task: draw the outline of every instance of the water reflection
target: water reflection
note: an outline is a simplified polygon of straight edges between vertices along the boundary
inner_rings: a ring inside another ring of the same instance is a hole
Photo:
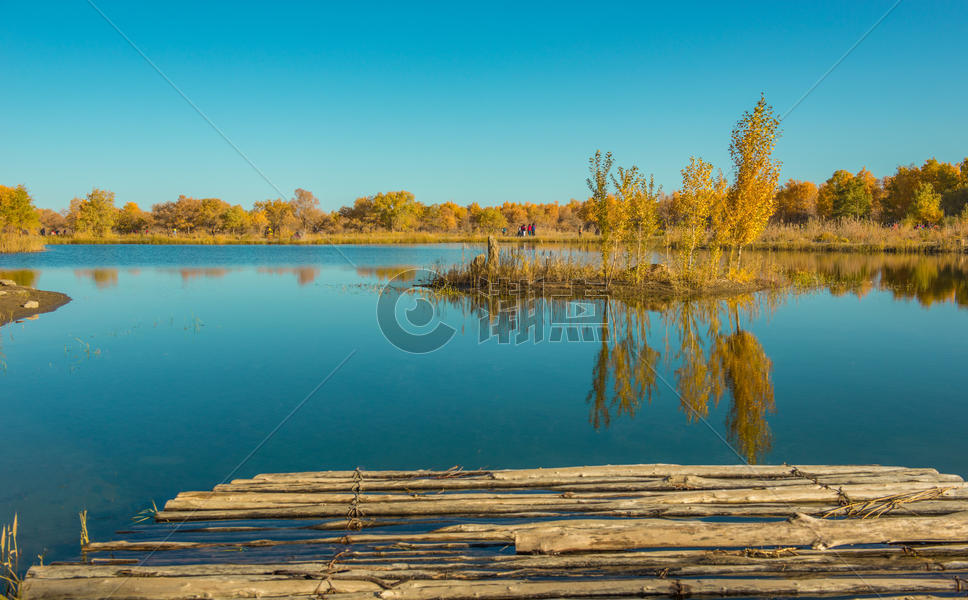
[[[750,294],[723,300],[704,300],[681,302],[659,313],[662,326],[657,331],[650,327],[650,312],[644,308],[617,302],[606,302],[608,319],[594,366],[587,400],[591,406],[590,422],[595,428],[608,427],[613,417],[633,417],[644,403],[650,403],[658,388],[666,388],[677,396],[681,410],[689,423],[699,422],[709,417],[710,405],[717,406],[725,395],[730,401],[725,423],[728,440],[747,462],[756,463],[772,448],[772,437],[766,416],[776,411],[771,377],[772,364],[755,334],[743,328],[742,323],[754,319],[764,310],[771,310],[776,297],[765,294]],[[674,384],[660,376],[659,364],[664,355],[663,365],[674,366]],[[650,343],[650,338],[661,338],[661,344]]]
[[[315,281],[321,269],[317,267],[301,266],[303,267],[284,267],[260,268],[256,271],[261,274],[282,275],[294,274],[300,286],[306,285]]]
[[[417,268],[413,266],[401,265],[392,265],[390,266],[362,267],[356,267],[356,274],[362,277],[372,278],[383,281],[395,280],[399,282],[413,282],[417,274]]]
[[[834,295],[852,294],[861,298],[874,289],[890,291],[896,299],[915,299],[924,307],[939,303],[955,303],[959,306],[968,306],[968,258],[961,255],[931,256],[916,255],[809,253],[776,253],[772,258],[781,269],[817,274]]]
[[[201,278],[209,279],[210,278],[221,278],[228,274],[230,270],[226,268],[187,268],[179,269],[178,272],[183,282],[188,282],[194,279]]]
[[[10,270],[0,271],[0,279],[9,279],[21,286],[30,287],[34,287],[37,279],[37,272],[33,270],[22,269],[20,270]]]
[[[700,423],[709,417],[710,409],[726,399],[729,403],[724,422],[727,440],[745,460],[753,464],[761,460],[772,448],[772,435],[767,418],[776,411],[772,376],[773,365],[761,343],[744,325],[774,311],[782,296],[774,293],[757,293],[728,298],[657,303],[630,303],[599,297],[564,298],[461,296],[437,296],[438,303],[478,315],[478,339],[483,343],[511,344],[534,343],[591,343],[597,348],[590,364],[589,389],[585,398],[589,408],[589,423],[595,430],[609,428],[615,420],[634,418],[661,393],[672,394],[688,423]]]
[[[74,270],[75,276],[80,279],[90,279],[98,289],[105,289],[117,286],[118,282],[118,269],[112,268],[100,268],[98,269],[78,269]]]

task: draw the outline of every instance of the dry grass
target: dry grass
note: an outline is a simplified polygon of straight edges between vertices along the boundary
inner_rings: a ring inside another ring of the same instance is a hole
[[[602,272],[601,265],[593,254],[565,256],[558,252],[527,252],[517,247],[502,251],[497,266],[489,270],[481,257],[469,263],[445,269],[437,268],[438,277],[428,285],[440,291],[471,290],[486,286],[490,291],[514,293],[537,288],[541,293],[554,295],[587,294],[593,288],[606,295],[625,298],[637,297],[656,298],[690,298],[744,293],[786,285],[777,270],[766,261],[754,264],[749,260],[745,270],[725,273],[720,255],[710,255],[704,263],[687,268],[674,258],[668,258],[663,263],[644,264],[640,267],[618,259],[610,267],[607,279]]]
[[[932,228],[918,228],[905,224],[886,226],[867,220],[829,221],[815,220],[802,225],[771,224],[749,248],[769,250],[885,252],[927,253],[968,251],[968,221],[959,221]],[[348,232],[344,233],[310,234],[298,237],[285,235],[269,238],[251,234],[241,235],[204,233],[171,235],[163,234],[112,234],[101,237],[79,234],[74,236],[39,238],[23,237],[29,239],[8,243],[29,244],[25,249],[7,250],[0,240],[0,252],[41,250],[44,242],[48,244],[147,244],[164,245],[187,244],[212,245],[245,244],[286,244],[309,245],[336,244],[425,244],[448,243],[485,243],[488,235],[484,233],[452,232],[375,232],[361,233]],[[531,244],[575,244],[589,248],[597,247],[599,237],[587,233],[580,237],[573,231],[562,232],[549,230],[532,237],[495,236],[504,245]],[[682,246],[684,232],[677,228],[671,228],[651,240],[651,247],[677,248]]]
[[[21,598],[21,587],[22,581],[19,568],[20,550],[17,542],[18,528],[18,518],[15,514],[12,525],[0,525],[0,598],[13,600]]]
[[[4,233],[0,233],[0,254],[7,253],[40,252],[45,249],[44,239],[38,236]]]
[[[485,243],[489,235],[482,233],[408,232],[373,232],[368,233],[310,234],[297,237],[289,235],[277,236],[271,238],[255,235],[207,234],[181,234],[174,236],[163,234],[135,234],[123,235],[113,234],[100,237],[80,234],[71,236],[47,238],[48,244],[129,244],[174,245],[188,244],[197,245],[229,245],[233,244],[256,245],[290,244],[299,245],[349,244],[366,245],[461,243]],[[566,243],[579,241],[575,233],[550,232],[533,237],[497,236],[503,243]],[[594,236],[587,236],[580,241],[595,242]]]
[[[905,224],[886,226],[866,220],[848,220],[837,222],[812,221],[803,225],[773,225],[767,228],[754,246],[763,248],[800,250],[813,248],[839,250],[913,252],[938,252],[965,251],[968,240],[968,223],[956,223],[930,228],[918,228]]]
[[[784,224],[771,224],[749,248],[767,250],[828,251],[878,252],[928,253],[949,252],[965,252],[968,248],[968,222],[954,222],[941,226],[929,228],[918,228],[905,224],[886,226],[867,220],[822,221],[814,220],[802,225]],[[682,246],[683,231],[671,230],[664,235],[662,243],[669,247]]]

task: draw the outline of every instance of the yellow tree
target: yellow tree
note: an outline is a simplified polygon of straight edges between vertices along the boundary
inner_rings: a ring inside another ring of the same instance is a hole
[[[83,200],[79,200],[76,204],[72,201],[72,210],[76,210],[73,220],[78,231],[90,232],[99,237],[110,231],[116,221],[117,211],[114,204],[115,194],[110,191],[94,188]]]
[[[599,149],[589,160],[589,167],[590,177],[586,179],[586,183],[592,194],[591,199],[592,217],[599,230],[602,266],[602,274],[607,284],[609,280],[612,250],[616,230],[620,230],[622,220],[618,204],[613,196],[608,193],[610,176],[613,162],[612,153],[608,152],[603,155]]]
[[[816,185],[809,181],[801,181],[790,179],[777,191],[775,200],[776,204],[775,219],[784,223],[804,223],[817,213],[817,203],[818,189]]]
[[[0,185],[0,231],[8,229],[14,231],[24,231],[32,229],[40,224],[37,212],[34,207],[32,198],[24,185],[19,185],[13,188]]]
[[[141,210],[137,204],[133,202],[129,202],[118,212],[115,227],[119,233],[138,233],[148,228],[151,223],[151,215]]]
[[[752,111],[746,111],[734,128],[731,137],[730,153],[734,166],[734,180],[724,203],[723,219],[719,222],[722,229],[722,238],[728,240],[740,260],[743,247],[755,240],[762,232],[775,210],[775,194],[779,178],[780,162],[773,159],[772,155],[780,132],[780,121],[762,95]]]
[[[921,183],[915,191],[913,200],[909,210],[908,219],[914,224],[937,224],[941,222],[944,216],[941,207],[942,195],[935,191],[931,183]]]
[[[638,174],[637,168],[633,166],[629,171],[619,170],[619,176],[615,181],[616,189],[620,188],[617,195],[625,211],[624,222],[626,233],[630,243],[634,244],[635,252],[635,280],[640,282],[643,272],[643,253],[646,242],[654,235],[658,228],[657,202],[661,191],[661,186],[656,186],[653,175],[650,175],[648,181]]]
[[[682,188],[676,200],[678,215],[686,233],[685,237],[686,265],[687,270],[692,268],[694,250],[705,237],[706,229],[722,195],[725,191],[725,183],[721,173],[715,180],[712,175],[712,165],[701,158],[690,157],[690,162],[681,172],[683,181]]]

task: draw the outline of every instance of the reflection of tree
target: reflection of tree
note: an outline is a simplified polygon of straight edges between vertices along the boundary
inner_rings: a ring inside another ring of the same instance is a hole
[[[407,282],[414,281],[417,272],[414,266],[396,265],[394,266],[384,266],[364,267],[360,266],[356,267],[356,272],[358,276],[374,278],[380,281],[386,281],[394,279],[400,282]]]
[[[257,269],[258,273],[263,274],[282,275],[295,274],[299,285],[302,286],[313,282],[319,274],[320,269],[316,267],[307,267],[289,267],[261,268]]]
[[[644,398],[651,403],[657,375],[656,367],[660,354],[648,345],[646,334],[649,326],[648,314],[645,310],[637,312],[625,309],[613,310],[619,304],[607,301],[604,306],[605,325],[601,330],[601,344],[592,373],[592,387],[585,400],[593,406],[590,421],[595,428],[609,427],[612,413],[617,417],[625,416],[634,417]],[[609,382],[612,386],[609,394]]]
[[[773,385],[771,379],[772,363],[754,334],[740,328],[738,310],[735,314],[733,333],[727,335],[717,334],[714,339],[710,358],[718,366],[717,371],[726,387],[731,392],[732,400],[726,421],[728,437],[748,462],[755,463],[759,457],[768,452],[772,445],[772,436],[764,415],[775,412]]]
[[[112,268],[102,268],[100,269],[78,269],[74,271],[76,277],[81,278],[88,278],[93,281],[97,288],[104,289],[116,286],[118,283],[118,269]]]
[[[780,296],[762,293],[742,295],[724,299],[709,299],[647,305],[596,298],[594,303],[602,318],[595,328],[596,353],[591,372],[591,385],[586,397],[589,408],[589,422],[596,429],[609,427],[613,419],[635,417],[644,403],[650,403],[659,385],[665,385],[659,370],[663,353],[656,348],[664,345],[667,362],[676,364],[675,381],[681,409],[690,424],[708,418],[710,401],[715,407],[725,395],[731,399],[726,418],[727,438],[749,462],[756,463],[770,448],[772,439],[766,417],[775,410],[771,378],[772,364],[756,337],[741,327],[741,320],[752,320],[762,312],[772,310]],[[543,340],[580,339],[571,335],[555,338],[552,333],[556,324],[563,323],[570,298],[501,298],[478,295],[428,293],[440,307],[448,306],[478,315],[487,335],[501,343],[520,343],[527,340],[529,327],[544,327]],[[655,334],[650,316],[659,315],[665,327],[664,344],[652,344]],[[590,324],[581,324],[580,329],[591,329]]]
[[[728,390],[731,401],[726,419],[727,436],[746,460],[755,464],[770,448],[773,440],[765,416],[775,410],[773,388],[771,380],[772,363],[757,339],[752,333],[741,328],[741,312],[751,318],[765,306],[770,307],[770,297],[747,295],[724,300],[687,301],[670,307],[663,312],[667,338],[667,357],[677,363],[675,374],[680,404],[688,422],[697,422],[708,417],[710,401],[716,405]],[[609,427],[612,417],[634,416],[643,401],[650,401],[660,379],[657,370],[660,353],[648,344],[649,322],[647,310],[615,302],[608,302],[608,317],[593,369],[587,400],[591,407],[590,423],[596,428]]]
[[[936,303],[953,302],[961,306],[968,306],[968,261],[959,256],[894,255],[887,254],[838,253],[776,253],[770,257],[780,269],[819,275],[833,295],[852,293],[860,297],[875,287],[889,291],[897,298],[913,298],[926,307]]]
[[[214,267],[212,268],[183,268],[178,270],[183,282],[186,282],[198,278],[219,278],[223,277],[229,273],[229,268]]]
[[[8,279],[13,281],[18,285],[26,287],[34,287],[37,277],[37,272],[32,270],[25,270],[14,270],[0,271],[0,279]]]

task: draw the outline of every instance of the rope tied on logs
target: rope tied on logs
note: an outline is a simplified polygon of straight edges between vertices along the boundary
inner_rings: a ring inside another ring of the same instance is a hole
[[[325,573],[326,577],[320,580],[319,584],[314,591],[312,595],[315,596],[322,596],[335,593],[335,589],[332,583],[332,578],[336,571],[336,565],[340,558],[349,551],[348,550],[344,550],[334,555],[327,565]],[[320,588],[324,583],[328,585],[328,589],[321,593]]]
[[[363,477],[361,469],[358,467],[354,470],[352,491],[354,495],[350,502],[347,512],[347,530],[356,531],[363,529],[363,524],[361,519],[363,512],[360,506],[362,490],[362,483]]]
[[[843,507],[854,504],[841,487],[835,489],[830,485],[820,482],[818,477],[812,476],[804,472],[795,466],[792,466],[791,473],[794,477],[798,477],[806,479],[812,482],[816,485],[831,492],[836,494],[838,503]]]

